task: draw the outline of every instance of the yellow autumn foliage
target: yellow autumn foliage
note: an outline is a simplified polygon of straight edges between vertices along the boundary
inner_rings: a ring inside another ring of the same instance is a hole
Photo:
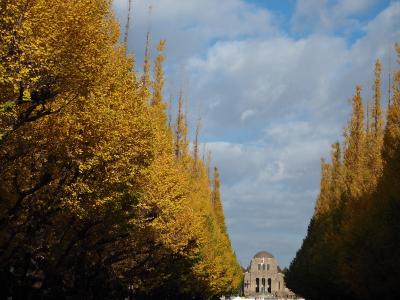
[[[400,294],[398,289],[400,236],[400,182],[400,72],[398,68],[394,73],[385,119],[381,105],[381,78],[382,66],[378,59],[375,65],[375,78],[373,88],[373,101],[368,107],[367,119],[364,115],[361,88],[357,86],[355,94],[352,99],[353,110],[345,132],[344,153],[342,158],[340,144],[334,144],[331,163],[322,161],[320,193],[317,199],[315,212],[309,224],[307,235],[290,266],[285,278],[287,285],[295,292],[308,299],[385,299],[398,298]],[[395,45],[399,64],[400,62],[400,45]]]
[[[241,272],[226,231],[221,202],[217,211],[210,200],[220,191],[212,191],[204,162],[190,155],[183,101],[180,96],[177,123],[173,128],[168,127],[163,96],[164,77],[163,66],[165,41],[160,42],[152,76],[150,70],[149,42],[146,46],[145,74],[141,77],[135,69],[133,58],[126,55],[126,45],[119,43],[119,24],[115,21],[109,0],[5,0],[0,3],[0,265],[2,281],[9,286],[4,295],[22,299],[30,298],[38,294],[54,299],[68,295],[85,299],[121,299],[133,287],[135,297],[172,299],[181,298],[209,298],[233,291],[240,286]]]

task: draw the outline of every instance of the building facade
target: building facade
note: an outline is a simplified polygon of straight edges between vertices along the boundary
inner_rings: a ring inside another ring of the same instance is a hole
[[[285,287],[284,278],[284,274],[279,270],[277,261],[273,255],[266,251],[260,251],[252,259],[249,266],[244,275],[244,296],[251,296],[268,295],[289,297],[292,293]]]

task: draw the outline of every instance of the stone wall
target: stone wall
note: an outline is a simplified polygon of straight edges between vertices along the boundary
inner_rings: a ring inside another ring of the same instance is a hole
[[[287,294],[286,288],[284,282],[284,275],[278,271],[278,265],[276,259],[271,255],[267,255],[263,256],[259,254],[257,254],[251,261],[250,265],[248,269],[244,275],[244,292],[245,296],[272,295],[283,296]]]

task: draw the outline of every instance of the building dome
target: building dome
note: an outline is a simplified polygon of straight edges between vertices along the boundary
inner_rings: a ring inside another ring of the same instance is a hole
[[[274,256],[270,253],[266,251],[261,251],[257,253],[254,256],[254,258],[274,258]]]

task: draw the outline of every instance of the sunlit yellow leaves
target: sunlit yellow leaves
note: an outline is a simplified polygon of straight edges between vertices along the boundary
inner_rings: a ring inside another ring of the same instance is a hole
[[[8,0],[0,2],[0,200],[0,247],[5,250],[0,253],[0,269],[23,265],[28,257],[30,262],[42,261],[48,292],[79,290],[81,281],[88,282],[89,287],[78,291],[90,299],[97,291],[99,285],[111,287],[119,286],[123,292],[129,284],[135,286],[137,295],[157,295],[160,290],[179,287],[174,293],[207,298],[237,289],[241,276],[225,227],[221,201],[216,211],[212,205],[209,179],[202,160],[191,158],[182,95],[179,100],[179,112],[176,125],[173,129],[168,126],[163,97],[164,76],[163,67],[165,41],[159,43],[153,78],[150,73],[150,54],[146,55],[145,76],[140,80],[134,69],[133,58],[125,54],[125,46],[118,43],[119,26],[113,17],[109,0]],[[14,284],[27,281],[23,273]],[[107,293],[114,293],[113,288],[107,288]]]

